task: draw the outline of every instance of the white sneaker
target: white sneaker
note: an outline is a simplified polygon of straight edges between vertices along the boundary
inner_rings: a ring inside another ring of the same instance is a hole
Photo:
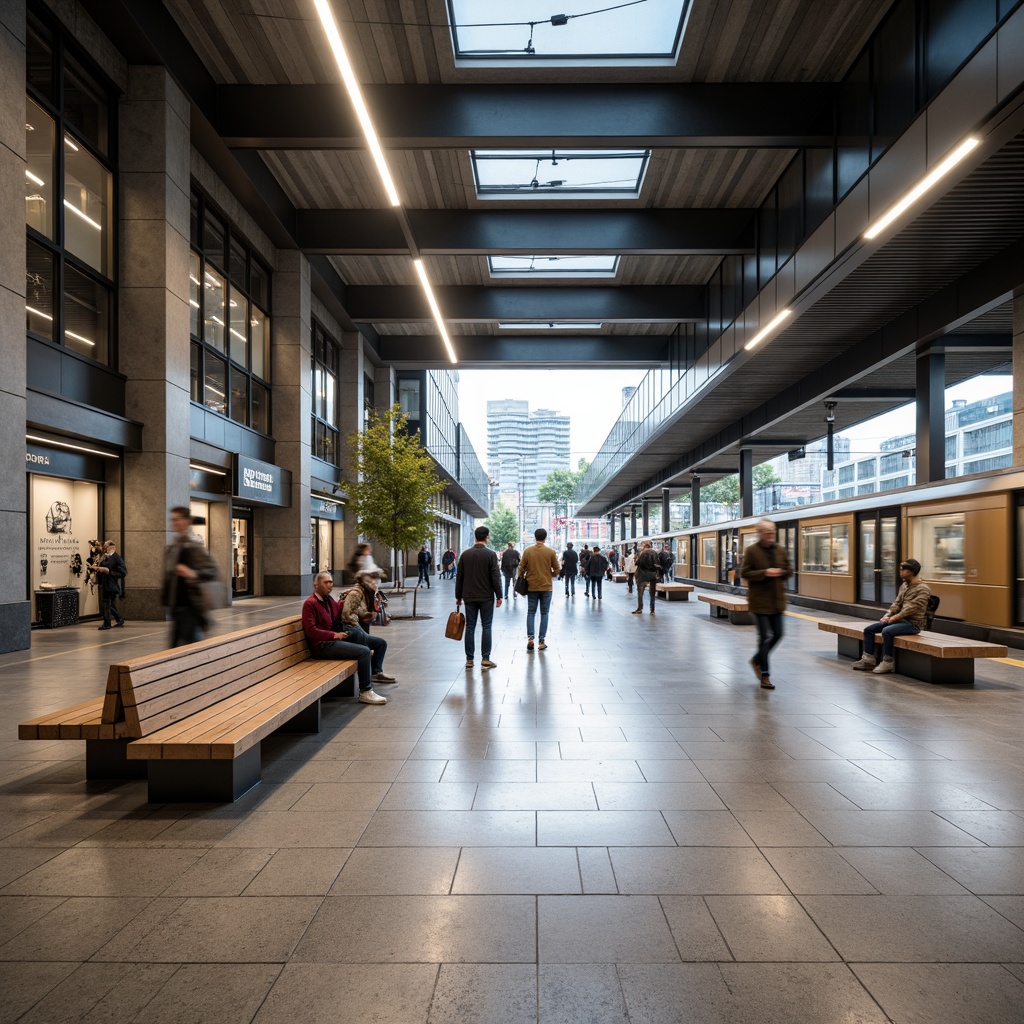
[[[870,671],[874,669],[876,665],[876,660],[874,656],[865,654],[858,661],[853,664],[852,669],[860,671]]]
[[[377,694],[371,689],[359,691],[358,702],[379,705],[387,704],[387,698]]]
[[[873,674],[882,674],[893,673],[895,670],[894,665],[894,661],[890,659],[883,659],[872,671]]]

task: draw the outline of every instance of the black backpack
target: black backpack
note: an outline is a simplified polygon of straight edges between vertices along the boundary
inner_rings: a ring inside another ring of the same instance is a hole
[[[925,616],[925,629],[931,630],[933,623],[937,609],[940,603],[940,598],[933,594],[929,596]]]

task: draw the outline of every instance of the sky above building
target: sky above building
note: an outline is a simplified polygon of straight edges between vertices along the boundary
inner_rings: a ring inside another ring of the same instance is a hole
[[[486,467],[487,437],[487,401],[501,399],[527,400],[531,412],[541,409],[549,409],[570,416],[571,465],[574,469],[581,457],[591,462],[622,412],[622,387],[636,386],[646,373],[641,370],[459,370],[459,397],[460,418],[479,457]]]

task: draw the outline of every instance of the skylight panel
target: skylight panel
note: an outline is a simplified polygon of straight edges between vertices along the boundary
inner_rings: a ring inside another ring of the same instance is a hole
[[[562,0],[553,11],[551,0],[447,0],[455,60],[462,66],[474,63],[593,65],[671,64],[675,63],[692,0]]]
[[[534,150],[472,150],[471,156],[477,196],[481,198],[493,197],[544,198],[638,198],[650,156],[650,150]]]
[[[542,331],[547,330],[594,330],[599,329],[604,325],[600,322],[498,322],[499,329],[508,330]]]
[[[492,277],[614,277],[619,257],[613,254],[596,255],[493,255],[488,257],[489,270]]]

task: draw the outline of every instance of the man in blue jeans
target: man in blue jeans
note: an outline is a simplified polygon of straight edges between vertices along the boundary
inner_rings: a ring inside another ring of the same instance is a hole
[[[893,604],[880,620],[867,626],[864,631],[863,656],[852,666],[856,671],[871,671],[874,675],[894,672],[894,641],[896,636],[917,634],[925,626],[930,590],[919,578],[922,565],[915,559],[908,559],[900,563],[900,575],[902,583]],[[883,660],[877,664],[874,653],[877,633],[882,634]]]
[[[525,550],[520,563],[519,574],[526,577],[528,588],[527,629],[528,633],[527,650],[532,652],[535,648],[535,636],[534,631],[537,609],[540,608],[540,629],[538,650],[543,651],[547,649],[546,638],[552,594],[552,580],[559,574],[560,568],[559,561],[554,551],[544,543],[548,534],[545,529],[541,528],[535,530],[536,543]]]
[[[485,525],[475,528],[475,544],[460,555],[456,576],[455,596],[457,610],[465,600],[466,608],[466,623],[464,638],[467,669],[473,667],[475,655],[475,631],[478,619],[481,624],[481,639],[482,667],[488,669],[497,666],[491,659],[493,609],[502,605],[501,575],[496,553],[486,546],[490,531]]]

